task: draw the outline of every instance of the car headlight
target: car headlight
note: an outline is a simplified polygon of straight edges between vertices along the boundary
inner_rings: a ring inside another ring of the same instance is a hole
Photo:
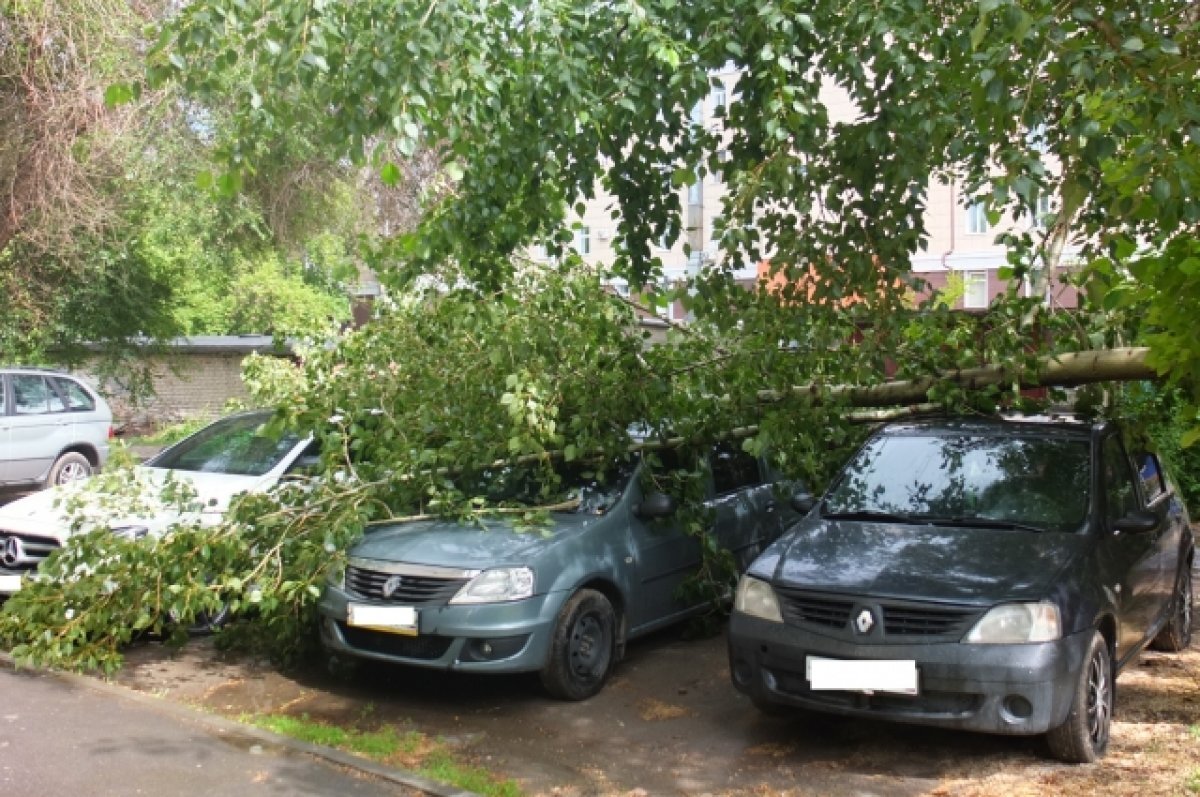
[[[110,530],[116,537],[129,540],[136,540],[141,539],[149,534],[149,528],[144,525],[128,525],[124,526],[112,527]]]
[[[1056,640],[1061,637],[1061,622],[1058,607],[1052,603],[1044,601],[1033,603],[1015,603],[996,606],[986,613],[966,635],[963,642],[983,644],[1006,644],[1044,642]]]
[[[748,576],[743,576],[740,580],[736,592],[734,608],[738,612],[769,621],[781,623],[782,617],[778,600],[773,588],[767,582]]]
[[[448,602],[452,604],[475,604],[513,601],[531,597],[534,591],[534,573],[529,567],[513,567],[486,570],[473,578]]]

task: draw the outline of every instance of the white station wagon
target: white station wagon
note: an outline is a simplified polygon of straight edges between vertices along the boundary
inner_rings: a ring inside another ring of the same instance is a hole
[[[64,484],[86,478],[101,468],[106,461],[113,432],[111,410],[99,394],[79,379],[58,371],[34,368],[0,368],[0,488],[38,488]]]

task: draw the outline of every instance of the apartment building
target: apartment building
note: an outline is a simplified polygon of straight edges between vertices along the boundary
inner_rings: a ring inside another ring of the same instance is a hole
[[[1003,219],[992,227],[981,204],[971,202],[961,185],[932,182],[929,189],[925,224],[928,232],[928,248],[912,257],[911,269],[937,290],[947,290],[961,309],[982,309],[1008,288],[998,271],[1006,262],[1006,249],[996,243],[996,236],[1007,230],[1040,227],[1055,208],[1051,199],[1043,200],[1036,212],[1019,220]],[[680,190],[683,232],[678,239],[658,241],[652,251],[664,264],[664,282],[675,283],[720,259],[713,223],[720,217],[727,190],[718,174],[709,174]],[[613,239],[617,228],[611,214],[616,205],[613,197],[601,193],[585,203],[585,213],[572,219],[575,230],[574,248],[588,264],[610,263],[614,260]],[[713,91],[692,110],[692,122],[714,129],[722,124],[717,112],[733,95],[740,72],[729,68],[712,73]],[[845,92],[830,85],[820,95],[834,121],[853,119],[857,112]],[[1075,307],[1078,298],[1074,289],[1062,283],[1060,273],[1049,278],[1044,299],[1058,306]],[[768,269],[767,264],[754,264],[734,270],[736,280],[751,288]],[[659,312],[668,320],[683,320],[684,310],[678,303]],[[627,293],[627,285],[615,279],[612,287],[621,294]],[[1073,248],[1066,248],[1064,262],[1069,263]],[[1033,288],[1028,282],[1020,288],[1028,295]],[[689,245],[690,255],[684,253],[684,244]]]

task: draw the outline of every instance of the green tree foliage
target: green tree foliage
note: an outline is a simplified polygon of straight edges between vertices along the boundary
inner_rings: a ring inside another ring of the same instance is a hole
[[[512,253],[535,238],[556,236],[568,204],[602,186],[617,198],[616,271],[639,285],[657,274],[651,241],[680,228],[678,188],[706,172],[720,172],[729,189],[721,243],[726,267],[770,257],[773,267],[804,278],[791,298],[839,303],[852,296],[868,297],[876,322],[902,306],[911,257],[926,245],[926,196],[932,180],[955,181],[963,195],[983,201],[993,217],[1028,218],[1047,194],[1058,206],[1045,229],[1007,235],[1011,277],[1037,276],[1059,264],[1064,243],[1073,243],[1099,274],[1094,296],[1107,307],[1131,302],[1160,371],[1197,397],[1195,340],[1184,324],[1200,301],[1194,270],[1200,137],[1198,21],[1194,4],[1180,0],[1066,7],[1044,0],[992,0],[956,5],[896,0],[848,9],[844,3],[728,2],[716,6],[665,0],[614,2],[355,4],[210,0],[188,6],[171,25],[154,56],[153,79],[176,78],[202,97],[220,89],[232,68],[245,77],[250,102],[237,114],[238,141],[252,142],[268,131],[293,124],[306,107],[332,109],[309,123],[325,147],[359,161],[370,157],[379,138],[410,154],[422,141],[435,142],[461,181],[420,230],[387,252],[400,275],[413,276],[449,259],[465,265],[472,280],[495,287],[512,274]],[[688,111],[709,92],[711,72],[730,64],[740,71],[719,132],[693,126]],[[695,313],[725,313],[729,299],[711,297],[730,283],[712,277],[690,295]],[[859,115],[845,121],[831,113],[831,92],[847,97]],[[1020,322],[1030,345],[1042,310],[1030,306]]]
[[[336,157],[318,157],[301,127],[259,140],[254,174],[247,174],[240,196],[222,196],[217,187],[197,180],[228,147],[230,97],[203,106],[185,99],[174,87],[150,92],[125,87],[143,68],[144,27],[162,18],[168,5],[114,3],[104,0],[0,3],[0,293],[6,298],[0,318],[0,352],[8,362],[76,358],[81,343],[113,343],[135,336],[261,332],[311,334],[347,317],[346,281],[354,276],[346,255],[358,235],[370,229],[372,201],[359,187],[360,175]]]

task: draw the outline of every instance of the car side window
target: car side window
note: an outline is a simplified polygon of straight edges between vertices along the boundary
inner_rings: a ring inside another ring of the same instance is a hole
[[[734,444],[722,443],[715,446],[710,456],[710,462],[716,495],[723,495],[762,483],[758,461]]]
[[[4,416],[8,414],[7,393],[4,374],[0,374],[0,417]]]
[[[94,411],[95,407],[95,401],[87,391],[78,383],[70,379],[60,377],[51,379],[66,403],[66,410],[74,412]]]
[[[1152,503],[1166,492],[1165,484],[1156,454],[1145,452],[1138,457],[1139,465],[1139,476],[1147,504]]]
[[[52,407],[52,397],[57,398],[58,412],[62,409],[62,400],[55,397],[45,378],[40,376],[24,375],[12,375],[12,382],[15,414],[23,415],[45,414],[56,410]]]
[[[1139,508],[1133,477],[1128,459],[1118,438],[1114,435],[1104,440],[1103,457],[1105,487],[1106,515],[1109,523],[1113,523]]]

